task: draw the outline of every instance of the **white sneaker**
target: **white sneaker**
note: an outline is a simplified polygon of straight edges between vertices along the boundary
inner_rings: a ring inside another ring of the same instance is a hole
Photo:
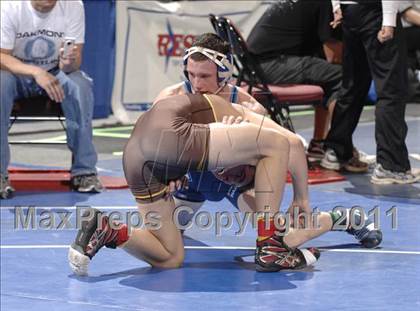
[[[0,175],[0,199],[6,199],[10,198],[13,194],[15,190],[11,185],[9,181],[7,176],[4,175]]]
[[[416,182],[420,179],[420,175],[418,176],[413,175],[411,172],[394,172],[384,169],[381,164],[377,164],[375,168],[370,181],[374,184],[386,185],[387,184],[411,184]]]
[[[369,166],[376,164],[376,155],[370,155],[362,151],[358,150],[359,158],[360,161],[369,164]]]
[[[325,152],[325,154],[320,163],[321,166],[327,169],[332,170],[339,170],[341,169],[341,165],[337,158],[335,151],[331,149],[327,149]]]

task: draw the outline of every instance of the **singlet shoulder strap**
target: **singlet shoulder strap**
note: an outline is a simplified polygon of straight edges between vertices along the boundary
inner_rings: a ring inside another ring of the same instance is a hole
[[[230,101],[232,103],[237,103],[238,97],[238,88],[237,86],[233,86],[231,94]]]
[[[190,82],[186,80],[186,81],[183,82],[184,90],[185,88],[186,93],[190,94],[194,93],[192,91],[192,87]]]

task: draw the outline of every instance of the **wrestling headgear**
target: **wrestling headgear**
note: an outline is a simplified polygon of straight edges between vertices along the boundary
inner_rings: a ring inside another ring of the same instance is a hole
[[[220,89],[225,85],[226,85],[231,78],[233,73],[233,58],[231,53],[224,54],[211,49],[206,48],[197,46],[193,46],[185,51],[185,54],[183,59],[184,65],[184,72],[185,76],[189,81],[188,73],[186,69],[187,67],[187,63],[188,59],[192,54],[199,53],[207,57],[217,65],[217,72],[218,84]]]

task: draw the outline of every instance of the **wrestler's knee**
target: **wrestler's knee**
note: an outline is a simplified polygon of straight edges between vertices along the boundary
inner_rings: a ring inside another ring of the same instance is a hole
[[[289,139],[280,133],[276,131],[270,131],[269,135],[267,137],[267,141],[269,148],[270,146],[269,150],[274,153],[285,152],[287,155],[290,149],[290,143]]]
[[[180,268],[182,265],[184,261],[184,252],[180,252],[179,254],[176,254],[172,256],[168,259],[167,260],[153,263],[153,266],[157,268],[169,269],[173,269]]]
[[[290,145],[290,149],[295,150],[304,150],[304,146],[302,140],[297,135],[293,135],[293,136],[288,137],[289,145]]]

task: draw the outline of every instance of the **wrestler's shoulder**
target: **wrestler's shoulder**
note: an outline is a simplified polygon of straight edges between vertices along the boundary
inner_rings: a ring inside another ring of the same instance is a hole
[[[158,95],[154,101],[154,104],[166,98],[173,96],[180,95],[185,95],[186,93],[183,84],[183,82],[182,82],[167,87],[162,90]]]

